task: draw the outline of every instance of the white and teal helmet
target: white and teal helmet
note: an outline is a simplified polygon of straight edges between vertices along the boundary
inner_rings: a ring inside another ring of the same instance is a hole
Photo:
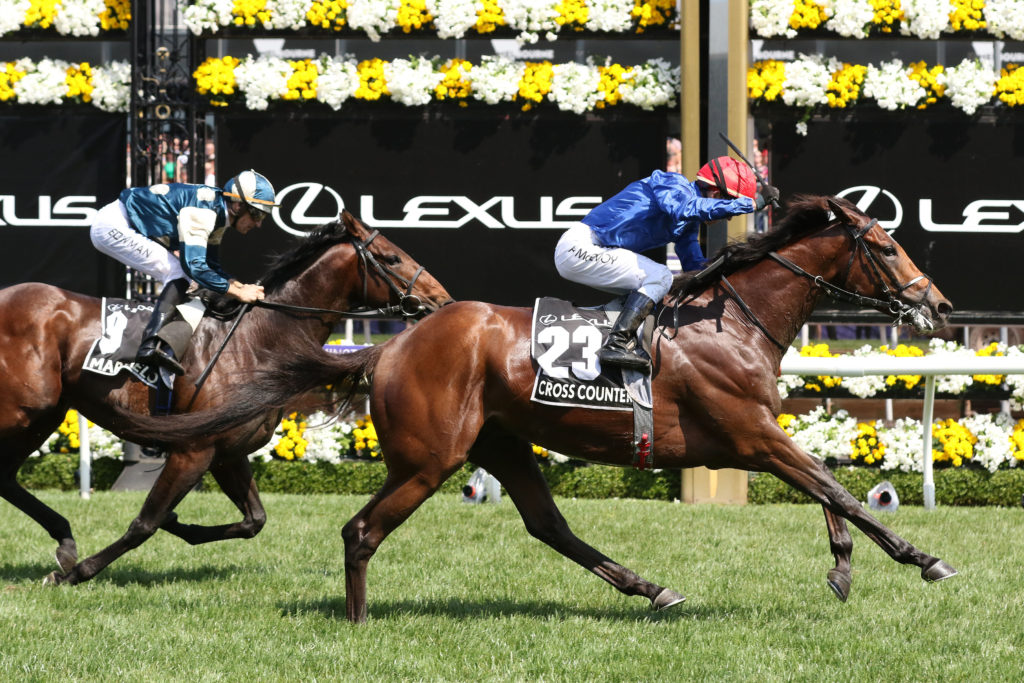
[[[245,170],[227,182],[223,191],[224,196],[240,200],[250,207],[267,214],[271,213],[272,208],[277,206],[275,192],[273,187],[266,177],[253,170]]]

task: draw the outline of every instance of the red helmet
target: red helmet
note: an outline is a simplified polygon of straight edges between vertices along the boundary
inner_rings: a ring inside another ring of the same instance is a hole
[[[722,156],[711,160],[701,168],[696,179],[720,190],[724,196],[741,197],[755,199],[757,187],[756,178],[751,168],[741,161],[728,156]]]

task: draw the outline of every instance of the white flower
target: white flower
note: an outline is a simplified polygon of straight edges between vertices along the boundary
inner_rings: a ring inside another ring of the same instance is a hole
[[[53,60],[46,58],[34,65],[29,59],[18,60],[16,68],[26,72],[25,76],[15,83],[13,87],[18,102],[22,104],[60,104],[62,100],[68,93],[68,85],[65,79],[69,63],[62,60]]]
[[[902,0],[901,4],[904,14],[904,18],[901,22],[901,34],[906,35],[913,35],[919,38],[934,40],[939,38],[940,34],[949,27],[949,18],[954,9],[949,0]]]
[[[501,5],[508,26],[520,32],[516,39],[521,43],[536,43],[539,39],[539,33],[544,32],[547,40],[555,40],[559,25],[556,21],[559,15],[555,3],[550,0],[502,0]]]
[[[0,37],[9,32],[17,31],[21,29],[26,17],[26,13],[31,6],[30,0],[0,0]]]
[[[863,91],[864,96],[874,98],[880,108],[893,110],[916,106],[927,94],[926,89],[917,82],[908,77],[908,70],[904,68],[902,61],[897,59],[888,62],[884,62],[878,67],[872,65],[868,66],[864,82]]]
[[[599,90],[600,74],[596,66],[573,63],[566,63],[553,65],[552,87],[547,97],[563,111],[571,111],[578,114],[593,110],[595,103],[604,99],[604,92]]]
[[[994,415],[990,414],[978,414],[961,419],[960,424],[969,430],[978,440],[973,447],[973,454],[972,461],[986,468],[991,472],[996,471],[1004,463],[1011,465],[1015,464],[1015,460],[1012,456],[1012,446],[1010,439],[1014,424],[1013,420],[1006,414],[999,413]]]
[[[179,7],[182,11],[185,25],[197,36],[204,31],[217,31],[220,27],[231,25],[234,0],[198,0],[193,4],[188,4],[188,0],[179,0]]]
[[[828,103],[826,90],[831,78],[831,72],[839,67],[826,63],[821,57],[801,55],[799,59],[785,65],[785,77],[782,93],[783,100],[787,105],[808,107]]]
[[[62,35],[85,36],[95,36],[99,34],[100,24],[99,15],[105,10],[106,6],[103,0],[61,0],[53,24],[54,28]]]
[[[525,72],[526,67],[524,62],[515,61],[504,57],[487,55],[483,57],[480,63],[474,66],[470,72],[469,77],[472,87],[471,94],[473,98],[491,104],[513,101],[518,93],[520,82]]]
[[[844,37],[863,38],[868,35],[868,29],[875,12],[870,0],[834,0],[832,15],[825,24],[826,28]]]
[[[954,106],[962,110],[969,115],[974,114],[978,107],[988,103],[994,95],[996,76],[992,71],[976,59],[965,58],[958,66],[947,68],[944,73],[944,79],[946,87],[946,96],[950,98]]]
[[[443,80],[444,76],[441,72],[435,69],[433,63],[429,60],[421,58],[414,58],[410,60],[396,59],[385,64],[384,69],[385,80],[392,99],[407,106],[424,105],[429,103],[432,99],[434,88]]]
[[[483,3],[479,0],[427,0],[427,9],[434,18],[433,22],[436,28],[438,37],[443,39],[450,38],[462,38],[468,30],[474,26],[476,22],[478,9],[483,9]]]
[[[237,85],[239,89],[245,93],[247,108],[254,110],[267,110],[270,99],[278,99],[288,92],[287,80],[294,70],[286,60],[275,57],[265,57],[253,58],[250,54],[234,70]]]
[[[359,78],[356,64],[352,58],[337,59],[325,57],[321,57],[317,85],[317,100],[326,103],[334,110],[338,110],[347,99],[353,95],[359,86]]]
[[[93,88],[92,95],[92,104],[105,112],[127,112],[129,108],[129,103],[131,80],[131,67],[127,61],[118,61],[93,68],[92,81]]]
[[[299,29],[307,24],[306,15],[312,4],[311,0],[267,0],[265,10],[269,12],[269,20],[262,23],[265,29]]]
[[[998,37],[1019,41],[1024,40],[1024,2],[1020,0],[987,0],[982,13],[989,32]]]
[[[752,0],[750,7],[750,27],[759,37],[768,38],[780,36],[795,37],[798,33],[788,25],[795,8],[795,0]]]
[[[885,470],[897,470],[907,472],[923,472],[923,425],[919,421],[908,418],[902,418],[896,420],[892,427],[879,434],[878,438],[887,447],[880,469]]]
[[[381,33],[386,33],[396,25],[398,12],[400,8],[400,0],[352,0],[347,9],[347,20],[350,27],[357,30],[363,30],[373,42],[379,42]]]
[[[627,80],[618,87],[624,102],[649,110],[659,106],[675,106],[676,96],[680,86],[680,68],[671,66],[668,62],[660,58],[649,59],[644,65],[637,65],[623,75]]]
[[[633,0],[588,0],[587,5],[589,10],[586,28],[591,31],[622,32],[631,31],[633,23],[632,12],[634,5]]]

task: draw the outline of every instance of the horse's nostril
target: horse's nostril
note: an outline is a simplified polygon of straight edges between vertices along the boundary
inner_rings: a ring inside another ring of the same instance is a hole
[[[936,308],[936,309],[939,314],[944,317],[948,317],[954,310],[952,304],[948,301],[941,301]]]

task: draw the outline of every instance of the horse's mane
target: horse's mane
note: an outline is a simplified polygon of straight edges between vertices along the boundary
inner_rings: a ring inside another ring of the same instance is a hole
[[[708,260],[712,262],[721,256],[725,262],[714,275],[712,281],[763,260],[772,252],[827,225],[830,210],[827,201],[831,200],[853,213],[861,213],[852,203],[843,198],[808,195],[795,195],[786,205],[787,212],[784,218],[776,224],[770,232],[753,236],[745,241],[727,244]],[[693,280],[694,271],[675,276],[670,293],[673,297],[685,296],[700,286]]]
[[[296,239],[291,248],[273,257],[266,272],[260,281],[268,294],[281,286],[307,267],[309,262],[330,247],[341,242],[350,241],[351,237],[344,225],[339,219],[311,230],[306,236]]]

